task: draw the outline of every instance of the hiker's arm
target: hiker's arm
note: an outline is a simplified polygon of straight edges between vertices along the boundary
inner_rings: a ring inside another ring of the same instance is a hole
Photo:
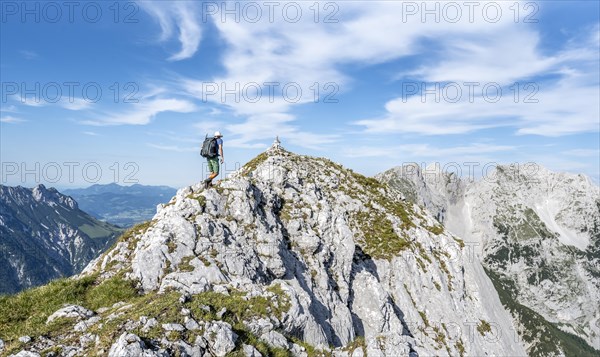
[[[219,146],[219,150],[221,159],[221,163],[225,162],[224,161],[223,148],[223,144],[220,144]]]

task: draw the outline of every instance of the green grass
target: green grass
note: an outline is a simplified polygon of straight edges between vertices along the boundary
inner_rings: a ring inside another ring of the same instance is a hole
[[[347,351],[351,352],[356,350],[356,349],[360,348],[365,356],[367,355],[366,346],[366,342],[364,336],[357,336],[354,340],[344,347],[344,350]]]
[[[77,228],[80,230],[92,239],[109,237],[109,236],[120,232],[123,231],[115,227],[108,227],[101,224],[103,222],[99,222],[100,224],[94,226],[87,223],[85,223]]]
[[[65,304],[73,304],[80,305],[92,310],[111,305],[119,301],[129,300],[138,296],[132,282],[124,279],[120,276],[116,276],[99,284],[96,280],[96,276],[87,276],[79,280],[71,279],[62,279],[56,280],[44,286],[24,291],[15,295],[5,296],[0,296],[0,330],[2,334],[1,338],[5,340],[7,353],[13,351],[20,346],[19,337],[25,335],[33,337],[47,334],[51,335],[62,330],[62,324],[67,322],[59,320],[47,326],[46,319]]]
[[[168,253],[174,253],[177,247],[177,243],[173,240],[176,238],[172,235],[170,235],[169,239],[166,243],[166,245],[168,249]]]
[[[463,240],[453,236],[452,237],[454,240],[460,247],[462,250],[465,246],[465,244]]]
[[[279,284],[266,289],[271,295],[246,298],[244,292],[232,291],[228,295],[214,292],[207,292],[195,295],[185,305],[179,302],[180,293],[172,291],[163,294],[151,293],[141,296],[135,288],[135,282],[127,280],[120,274],[102,282],[97,281],[97,276],[88,276],[78,280],[70,279],[56,280],[45,286],[25,291],[15,295],[0,297],[0,330],[6,345],[5,354],[15,353],[24,347],[18,340],[19,336],[28,335],[35,339],[42,335],[59,340],[61,343],[77,345],[78,340],[68,341],[63,340],[66,333],[72,331],[73,325],[78,321],[71,319],[59,319],[46,326],[46,318],[66,304],[76,304],[95,311],[102,307],[110,307],[117,302],[124,301],[133,307],[122,310],[123,314],[109,321],[105,319],[101,323],[91,326],[87,332],[99,335],[100,343],[98,347],[92,346],[93,350],[85,351],[86,355],[102,355],[102,351],[106,352],[117,337],[123,333],[123,324],[129,320],[137,321],[142,316],[155,317],[160,321],[159,325],[145,332],[138,328],[131,331],[145,340],[160,339],[164,334],[160,324],[165,323],[183,323],[183,317],[180,312],[183,307],[189,308],[197,320],[217,320],[217,312],[224,308],[228,311],[219,318],[229,323],[240,337],[237,353],[241,352],[241,343],[252,344],[265,356],[289,356],[289,352],[266,344],[250,333],[242,321],[255,317],[282,316],[290,307],[289,298]],[[194,337],[191,332],[184,332],[172,337],[190,340]],[[101,315],[106,316],[117,310],[112,308]],[[209,311],[205,311],[201,306],[209,306]]]
[[[480,335],[484,336],[487,333],[491,332],[491,328],[490,324],[486,321],[484,320],[480,320],[479,324],[477,325],[477,329],[480,334]]]
[[[465,355],[465,349],[464,344],[461,337],[461,339],[458,340],[455,345],[457,349],[459,352],[460,357],[466,356]]]
[[[365,212],[358,212],[355,216],[355,225],[361,232],[360,242],[364,252],[374,258],[386,259],[390,259],[397,255],[402,251],[410,247],[410,243],[405,237],[397,235],[390,220],[386,217],[384,213],[372,208]]]
[[[109,252],[119,243],[122,242],[128,242],[128,249],[133,250],[138,241],[140,236],[146,232],[155,222],[154,220],[150,220],[136,225],[129,229],[124,232],[116,241],[111,248],[106,251]]]
[[[442,225],[436,225],[432,226],[425,226],[426,229],[432,233],[436,235],[440,235],[440,234],[444,233],[444,229]]]
[[[269,156],[266,152],[263,152],[248,162],[243,166],[241,170],[247,174],[248,174],[254,171],[259,165],[265,161],[266,161]]]
[[[205,196],[200,194],[196,195],[192,194],[190,194],[185,198],[197,200],[198,202],[202,208],[203,210],[206,206],[206,198]],[[215,187],[217,187],[216,185]]]
[[[277,213],[281,221],[285,222],[286,223],[290,221],[293,217],[291,212],[293,208],[294,205],[287,203],[287,205],[285,199],[281,198],[281,207]]]
[[[182,258],[181,262],[178,265],[178,270],[182,272],[190,272],[195,270],[195,267],[189,263],[189,262],[195,258],[194,256],[188,256],[183,258]]]
[[[440,349],[444,347],[448,350],[448,348],[444,334],[438,326],[433,326],[432,329],[434,332],[434,338],[433,336],[434,341],[438,344],[436,349]]]
[[[230,292],[229,295],[213,292],[206,292],[193,296],[191,301],[187,303],[195,318],[203,320],[218,320],[217,313],[225,307],[226,311],[220,319],[230,324],[239,338],[237,348],[229,356],[243,356],[241,345],[246,344],[252,345],[265,356],[269,356],[286,357],[291,356],[290,352],[284,349],[271,346],[260,340],[247,329],[243,322],[254,317],[262,317],[267,318],[273,314],[281,319],[283,313],[288,311],[290,307],[289,299],[279,284],[267,288],[268,291],[274,294],[274,299],[263,296],[256,296],[249,298],[245,298],[245,294],[241,292],[235,291]],[[204,306],[209,306],[209,312],[202,308]]]
[[[305,352],[307,353],[308,357],[331,357],[333,353],[326,351],[320,350],[296,337],[287,337],[294,343],[305,348]],[[350,346],[350,344],[347,346],[346,347]]]
[[[245,355],[242,348],[241,349],[242,344],[246,344],[254,346],[263,356],[276,357],[292,357],[292,353],[285,349],[271,346],[263,341],[253,334],[244,326],[240,325],[237,325],[233,327],[234,332],[238,335],[238,339],[236,349],[226,356],[231,357],[245,357]]]
[[[442,253],[441,254],[439,250],[433,250],[433,254],[434,256],[438,261],[440,269],[446,274],[447,278],[447,287],[449,291],[452,291],[452,277],[453,277],[449,270],[448,266],[442,256],[445,253],[446,257],[448,257],[447,253],[444,252]]]
[[[233,325],[254,317],[266,317],[274,313],[279,319],[284,312],[288,311],[290,306],[287,296],[278,285],[266,289],[276,295],[275,301],[269,298],[262,296],[256,296],[245,300],[245,293],[234,291],[227,295],[221,293],[211,292],[206,292],[193,296],[190,305],[190,309],[198,316],[205,320],[217,320],[216,313],[225,307],[227,311],[221,319],[226,321]],[[210,311],[203,310],[201,306],[210,306]]]
[[[429,327],[430,325],[430,324],[426,315],[425,312],[417,310],[424,323],[425,327]]]
[[[313,169],[306,171],[304,179],[308,182],[317,184],[316,177],[323,174],[339,178],[339,188],[351,197],[368,203],[365,211],[350,213],[350,219],[353,227],[360,232],[359,243],[365,252],[374,258],[390,259],[402,251],[410,248],[411,244],[406,231],[417,226],[413,221],[416,216],[412,209],[412,204],[397,201],[391,198],[389,192],[390,188],[374,178],[364,176],[324,158],[313,158],[289,153],[283,152],[294,165],[307,164]],[[285,223],[293,219],[304,218],[297,203],[291,204],[284,202],[281,209],[278,213],[280,219]],[[265,152],[251,160],[241,169],[243,173],[248,174],[253,171],[270,156]],[[399,219],[387,218],[388,215],[394,216]],[[435,232],[439,227],[431,227]],[[313,163],[316,159],[318,164]]]

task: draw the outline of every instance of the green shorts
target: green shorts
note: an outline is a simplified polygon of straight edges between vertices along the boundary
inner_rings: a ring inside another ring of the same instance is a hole
[[[218,174],[219,172],[219,157],[216,157],[212,158],[207,158],[209,170],[211,173],[215,173]]]

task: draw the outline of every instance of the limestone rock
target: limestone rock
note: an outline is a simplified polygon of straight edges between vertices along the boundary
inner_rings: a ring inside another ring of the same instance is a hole
[[[244,354],[245,357],[262,357],[262,355],[255,347],[250,345],[244,344],[242,347]]]
[[[55,320],[59,318],[68,318],[83,319],[87,319],[91,317],[95,314],[94,312],[85,308],[81,306],[75,305],[68,305],[58,310],[48,317],[46,323],[48,324]]]
[[[123,333],[113,345],[112,345],[108,354],[109,357],[168,357],[167,353],[163,351],[156,351],[146,348],[145,344],[137,335],[129,333]]]
[[[28,344],[27,343],[31,342],[32,338],[29,336],[26,335],[24,336],[19,337],[18,341],[24,344]]]
[[[40,354],[33,352],[23,350],[14,355],[9,356],[11,357],[40,357]]]
[[[208,346],[213,355],[220,357],[224,357],[235,348],[235,343],[237,339],[237,335],[232,331],[231,327],[228,323],[216,321],[208,324],[208,325],[203,335],[204,339],[208,342]]]

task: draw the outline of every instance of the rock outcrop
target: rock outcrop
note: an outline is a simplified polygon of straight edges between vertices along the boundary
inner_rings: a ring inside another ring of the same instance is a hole
[[[277,145],[256,157],[234,175],[205,190],[198,185],[180,189],[170,202],[159,207],[152,221],[132,229],[110,250],[94,261],[85,269],[79,279],[94,277],[100,287],[127,280],[135,283],[141,295],[123,304],[95,310],[94,321],[85,330],[87,344],[78,353],[108,353],[112,355],[160,355],[164,353],[200,356],[207,352],[216,356],[238,353],[249,356],[279,352],[297,356],[314,355],[320,350],[333,352],[336,356],[500,355],[525,356],[525,351],[515,337],[511,317],[503,307],[479,263],[469,258],[462,240],[443,229],[433,216],[416,204],[403,200],[396,190],[325,159],[296,155]],[[73,330],[53,341],[64,346],[85,332]],[[38,338],[23,348],[30,350]]]

